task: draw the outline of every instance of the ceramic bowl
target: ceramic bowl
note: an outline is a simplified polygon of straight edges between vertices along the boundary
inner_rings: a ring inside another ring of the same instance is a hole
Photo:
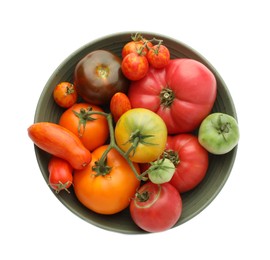
[[[62,81],[73,81],[73,74],[76,64],[87,54],[92,51],[99,49],[109,50],[121,57],[121,50],[125,43],[130,42],[130,37],[133,32],[124,32],[106,36],[91,42],[81,47],[64,60],[53,73],[47,82],[40,96],[35,113],[34,122],[44,121],[57,122],[63,110],[53,100],[52,93],[55,86]],[[178,226],[193,218],[208,206],[218,194],[228,179],[234,163],[237,151],[237,146],[230,152],[221,156],[210,155],[209,167],[206,176],[200,184],[193,190],[182,194],[183,206],[182,214],[179,220],[173,228]],[[61,192],[55,195],[57,199],[72,212],[84,220],[96,226],[104,229],[121,233],[132,234],[146,233],[135,225],[130,216],[128,209],[116,214],[110,216],[97,214],[89,210],[80,203],[71,188],[71,193]],[[218,91],[216,101],[213,108],[213,112],[221,112],[229,114],[237,118],[234,104],[228,89],[220,75],[212,65],[201,55],[196,51],[187,45],[179,41],[164,35],[142,32],[143,36],[149,39],[155,37],[164,40],[164,44],[169,48],[171,54],[171,58],[178,58],[185,57],[194,59],[199,61],[206,65],[214,74],[216,78]],[[37,160],[42,174],[47,184],[48,182],[48,172],[47,167],[50,155],[34,146]]]

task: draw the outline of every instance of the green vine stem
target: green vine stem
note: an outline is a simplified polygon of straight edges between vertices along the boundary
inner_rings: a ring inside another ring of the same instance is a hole
[[[121,156],[125,158],[135,175],[138,180],[141,180],[146,181],[148,178],[144,176],[147,175],[147,171],[146,171],[141,174],[138,173],[134,165],[130,159],[129,158],[129,152],[125,152],[120,149],[117,144],[116,144],[114,131],[112,114],[98,111],[89,111],[88,114],[91,115],[96,114],[103,115],[107,120],[109,129],[110,141],[110,142],[107,148],[99,160],[98,165],[100,165],[104,166],[106,163],[106,159],[108,154],[111,149],[116,149],[121,155]],[[133,150],[132,148],[131,152]]]

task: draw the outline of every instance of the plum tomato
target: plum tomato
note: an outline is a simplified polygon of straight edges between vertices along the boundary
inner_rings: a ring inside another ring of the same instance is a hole
[[[149,64],[147,59],[145,56],[137,54],[138,53],[131,53],[129,54],[123,58],[121,66],[122,71],[126,78],[127,78],[130,80],[134,81],[142,79],[147,73],[149,68]]]
[[[165,148],[167,139],[167,129],[165,124],[161,118],[156,114],[150,110],[142,108],[138,108],[129,110],[122,115],[118,121],[115,127],[115,138],[116,142],[120,149],[129,154],[130,160],[138,163],[142,163],[151,162],[157,159],[163,152]]]
[[[136,108],[140,107],[152,110],[162,118],[166,124],[169,134],[176,134],[193,131],[199,126],[202,121],[210,112],[214,104],[216,97],[217,89],[215,75],[203,64],[193,59],[181,58],[169,60],[168,65],[162,69],[156,69],[150,66],[147,75],[140,80],[131,82],[128,94],[132,107]]]
[[[136,225],[145,231],[150,232],[159,232],[167,230],[171,228],[176,224],[180,217],[182,213],[182,200],[180,195],[178,191],[169,183],[159,184],[155,184],[151,182],[146,182],[148,183],[143,184],[137,192],[135,197],[130,203],[130,210],[131,216]]]
[[[53,97],[55,101],[60,107],[67,108],[71,107],[72,105],[76,103],[78,96],[77,92],[73,84],[69,82],[60,82],[54,89],[53,93]]]
[[[177,190],[181,193],[188,191],[196,187],[204,178],[206,174],[208,167],[209,161],[208,157],[208,153],[200,144],[198,140],[197,136],[190,134],[177,134],[179,135],[168,136],[167,141],[166,148],[164,153],[164,157],[169,159],[176,166],[175,172],[170,182]]]
[[[121,116],[123,114],[127,111],[131,109],[131,105],[129,99],[126,94],[119,92],[118,92],[114,94],[110,102],[110,110],[112,115],[115,122],[117,122]]]
[[[146,57],[148,61],[151,66],[158,69],[163,68],[167,65],[170,59],[170,52],[166,46],[157,44],[159,45],[157,45],[153,46],[148,52]]]
[[[79,95],[87,102],[96,105],[104,105],[109,104],[111,97],[117,92],[121,92],[126,93],[129,86],[129,82],[127,78],[123,75],[121,68],[121,60],[118,56],[113,53],[106,50],[97,50],[88,54],[78,62],[75,68],[74,77],[74,83]]]
[[[62,113],[59,120],[59,125],[64,127],[72,132],[77,136],[78,136],[81,141],[86,148],[91,151],[104,144],[105,144],[109,136],[109,129],[107,120],[105,116],[101,114],[91,114],[92,111],[101,112],[102,114],[103,110],[98,106],[86,103],[77,103]]]
[[[199,128],[198,136],[200,144],[209,152],[218,155],[227,153],[231,151],[238,143],[240,134],[239,133],[239,129],[238,124],[235,118],[227,114],[221,113],[212,113],[205,118],[201,124]]]
[[[73,181],[73,169],[71,165],[65,160],[55,156],[52,156],[50,160],[49,161],[48,167],[49,175],[49,183],[50,187],[54,189],[56,193],[58,193],[62,190],[66,190],[69,194],[68,188],[72,185]]]
[[[80,202],[89,209],[97,213],[109,215],[114,214],[121,211],[129,206],[130,201],[134,196],[141,182],[136,177],[132,169],[125,158],[121,156],[117,150],[111,149],[106,156],[102,164],[101,159],[108,147],[109,146],[105,145],[93,150],[91,163],[83,170],[74,172],[73,182],[74,190],[77,197]],[[135,169],[139,172],[139,167],[135,162],[134,165]]]

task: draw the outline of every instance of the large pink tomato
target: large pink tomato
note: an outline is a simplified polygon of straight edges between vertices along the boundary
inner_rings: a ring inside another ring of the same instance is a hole
[[[140,107],[149,109],[157,113],[163,119],[167,126],[169,134],[174,134],[192,131],[197,128],[204,118],[210,113],[216,98],[217,89],[215,76],[206,66],[196,60],[184,58],[170,60],[168,65],[163,69],[155,69],[150,67],[146,76],[141,80],[132,82],[128,93],[132,107],[135,108]]]
[[[208,167],[209,162],[208,159],[208,153],[200,144],[198,140],[197,136],[189,134],[179,134],[172,136],[168,136],[167,143],[165,151],[165,157],[169,158],[174,164],[176,168],[175,172],[170,182],[180,193],[188,191],[194,188],[202,181],[206,174]]]

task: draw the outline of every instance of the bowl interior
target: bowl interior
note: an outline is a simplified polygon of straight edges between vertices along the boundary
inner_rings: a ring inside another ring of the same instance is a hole
[[[121,49],[126,42],[130,41],[131,32],[124,32],[104,37],[85,45],[70,55],[67,59],[62,62],[49,79],[42,92],[38,102],[35,114],[34,122],[48,121],[57,123],[61,114],[64,110],[59,107],[53,100],[52,93],[55,86],[62,81],[73,81],[73,74],[76,64],[87,54],[92,51],[99,49],[109,50],[121,57]],[[175,227],[191,219],[203,210],[217,195],[225,183],[232,169],[237,151],[237,147],[227,154],[220,156],[209,155],[210,162],[206,176],[200,184],[193,190],[182,194],[183,206],[183,211],[181,217]],[[86,221],[101,228],[122,233],[134,234],[145,233],[133,223],[129,214],[129,210],[127,209],[117,214],[109,216],[97,214],[84,207],[77,199],[71,188],[71,193],[61,192],[55,195],[69,210]],[[150,39],[154,37],[162,39],[171,52],[171,58],[178,58],[185,57],[194,59],[199,61],[206,65],[214,74],[216,78],[218,92],[216,101],[213,108],[213,112],[222,112],[237,117],[233,101],[228,89],[221,77],[212,65],[200,54],[188,46],[167,36],[143,32],[145,37]],[[35,152],[40,169],[45,180],[48,184],[48,171],[47,167],[50,155],[35,146]]]

